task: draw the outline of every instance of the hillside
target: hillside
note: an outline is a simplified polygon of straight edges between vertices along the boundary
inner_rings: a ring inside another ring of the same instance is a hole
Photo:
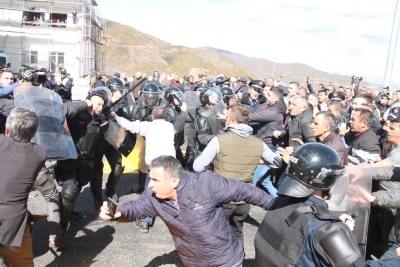
[[[267,78],[273,75],[274,62],[266,59],[254,58],[223,50],[209,47],[203,47],[194,49],[181,46],[175,46],[147,34],[141,32],[129,26],[110,21],[107,21],[106,54],[106,60],[105,65],[106,74],[111,74],[116,71],[121,72],[126,72],[129,76],[133,76],[136,71],[146,71],[150,74],[155,70],[169,74],[176,73],[182,76],[188,73],[189,68],[202,68],[207,70],[206,76],[215,76],[222,73],[226,76],[241,76],[250,77],[255,79],[262,78]],[[330,81],[342,85],[349,84],[352,77],[332,74],[315,69],[307,65],[298,63],[292,63],[288,64],[276,63],[275,76],[282,75],[285,82],[289,82],[293,80],[303,84],[306,76],[310,76],[310,80],[315,83],[323,83],[327,86]],[[367,82],[363,81],[362,85],[371,86]]]

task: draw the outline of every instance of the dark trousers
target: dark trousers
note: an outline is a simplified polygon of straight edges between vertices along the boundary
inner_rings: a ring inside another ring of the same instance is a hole
[[[145,222],[150,226],[153,226],[155,221],[155,218],[150,217],[146,217],[146,218],[140,220],[140,221]],[[145,184],[144,190],[142,194],[145,194],[146,192],[146,190],[150,181],[149,173],[150,169],[147,169]]]
[[[224,212],[229,222],[232,229],[244,247],[244,242],[243,227],[243,223],[250,211],[250,204],[238,204],[240,205],[232,204],[224,204],[223,206]]]

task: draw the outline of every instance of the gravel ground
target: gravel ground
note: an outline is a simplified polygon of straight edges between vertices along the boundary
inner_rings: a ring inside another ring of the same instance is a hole
[[[73,243],[71,247],[62,251],[56,251],[48,248],[48,240],[47,221],[43,220],[35,223],[32,235],[35,266],[144,266],[183,266],[183,265],[174,247],[173,239],[163,221],[157,218],[154,227],[150,228],[149,233],[140,233],[133,223],[121,223],[102,221],[93,210],[92,198],[89,186],[85,186],[82,190],[75,207],[83,212],[83,218],[71,221],[70,227],[66,234],[66,238]],[[254,238],[257,228],[265,215],[265,211],[258,207],[252,206],[250,214],[246,220],[244,227],[246,256],[243,266],[254,266]],[[121,179],[117,188],[120,198],[120,203],[124,203],[137,198],[138,194],[129,194],[128,191],[134,179],[138,179],[136,174],[125,174]],[[45,199],[40,195],[28,200],[29,210],[35,213],[45,214]],[[107,179],[104,174],[104,186]]]

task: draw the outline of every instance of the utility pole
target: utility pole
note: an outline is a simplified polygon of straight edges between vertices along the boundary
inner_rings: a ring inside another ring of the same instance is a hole
[[[389,86],[391,85],[392,69],[393,71],[394,59],[396,50],[398,33],[399,29],[400,19],[400,9],[399,0],[396,1],[396,6],[395,10],[391,36],[388,53],[386,67],[384,79],[383,84],[384,87]]]
[[[276,57],[274,64],[272,75],[272,78],[274,78],[275,69],[277,61],[277,59]]]

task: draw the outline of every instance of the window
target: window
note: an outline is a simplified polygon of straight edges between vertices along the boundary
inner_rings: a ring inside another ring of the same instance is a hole
[[[49,58],[50,64],[50,71],[55,72],[58,67],[62,65],[63,67],[64,65],[64,52],[50,52]]]
[[[27,64],[38,64],[38,51],[25,51],[24,63]]]

